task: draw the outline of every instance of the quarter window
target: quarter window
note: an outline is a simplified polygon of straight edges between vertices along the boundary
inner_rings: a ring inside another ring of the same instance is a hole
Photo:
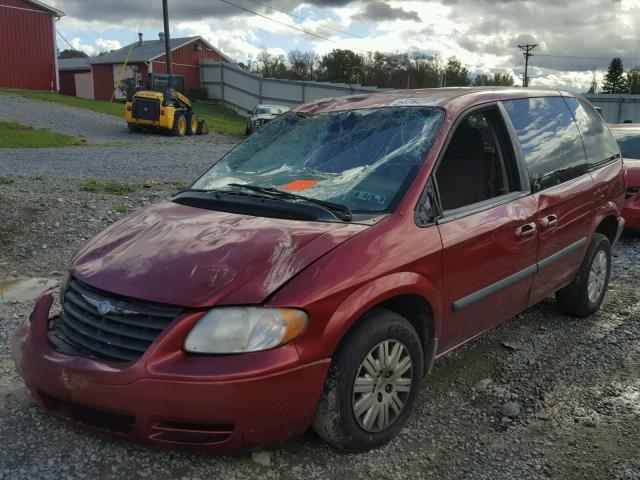
[[[535,98],[511,100],[503,102],[510,118],[522,147],[532,185],[534,191],[543,190],[574,178],[587,172],[586,156],[579,132],[570,111],[562,97],[541,97]]]
[[[590,167],[596,167],[613,159],[619,152],[616,142],[606,127],[601,116],[587,103],[568,96],[565,100],[574,117],[580,131],[587,156],[587,161]]]

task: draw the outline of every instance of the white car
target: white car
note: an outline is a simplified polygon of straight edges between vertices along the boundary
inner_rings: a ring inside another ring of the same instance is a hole
[[[288,107],[273,105],[259,104],[251,111],[249,111],[250,115],[246,129],[245,134],[248,135],[258,130],[267,123],[280,115],[289,111]]]

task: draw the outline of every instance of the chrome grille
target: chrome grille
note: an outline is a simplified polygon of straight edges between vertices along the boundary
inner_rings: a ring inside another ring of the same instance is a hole
[[[63,352],[90,356],[102,359],[129,362],[137,360],[166,327],[181,313],[181,309],[118,297],[88,286],[73,278],[69,283],[64,296],[62,313],[50,328],[49,335],[55,347]]]

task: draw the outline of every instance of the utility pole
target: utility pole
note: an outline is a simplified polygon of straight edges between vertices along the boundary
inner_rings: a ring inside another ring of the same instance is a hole
[[[168,0],[162,0],[163,15],[164,27],[165,55],[166,59],[167,73],[171,77],[173,74],[173,68],[171,56],[170,37],[169,27],[168,4]]]
[[[525,69],[523,81],[523,87],[528,87],[529,83],[528,75],[528,71],[529,57],[534,56],[531,52],[538,44],[527,44],[525,45],[518,45],[518,48],[522,50],[525,58]]]

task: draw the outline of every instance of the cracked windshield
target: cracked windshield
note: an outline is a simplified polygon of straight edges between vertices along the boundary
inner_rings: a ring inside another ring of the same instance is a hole
[[[378,213],[391,211],[427,154],[444,115],[441,110],[433,108],[409,108],[403,107],[354,110],[312,115],[290,113],[269,124],[220,160],[193,185],[195,189],[218,190],[233,190],[232,183],[275,188],[318,200],[329,201],[343,205],[357,213]]]

